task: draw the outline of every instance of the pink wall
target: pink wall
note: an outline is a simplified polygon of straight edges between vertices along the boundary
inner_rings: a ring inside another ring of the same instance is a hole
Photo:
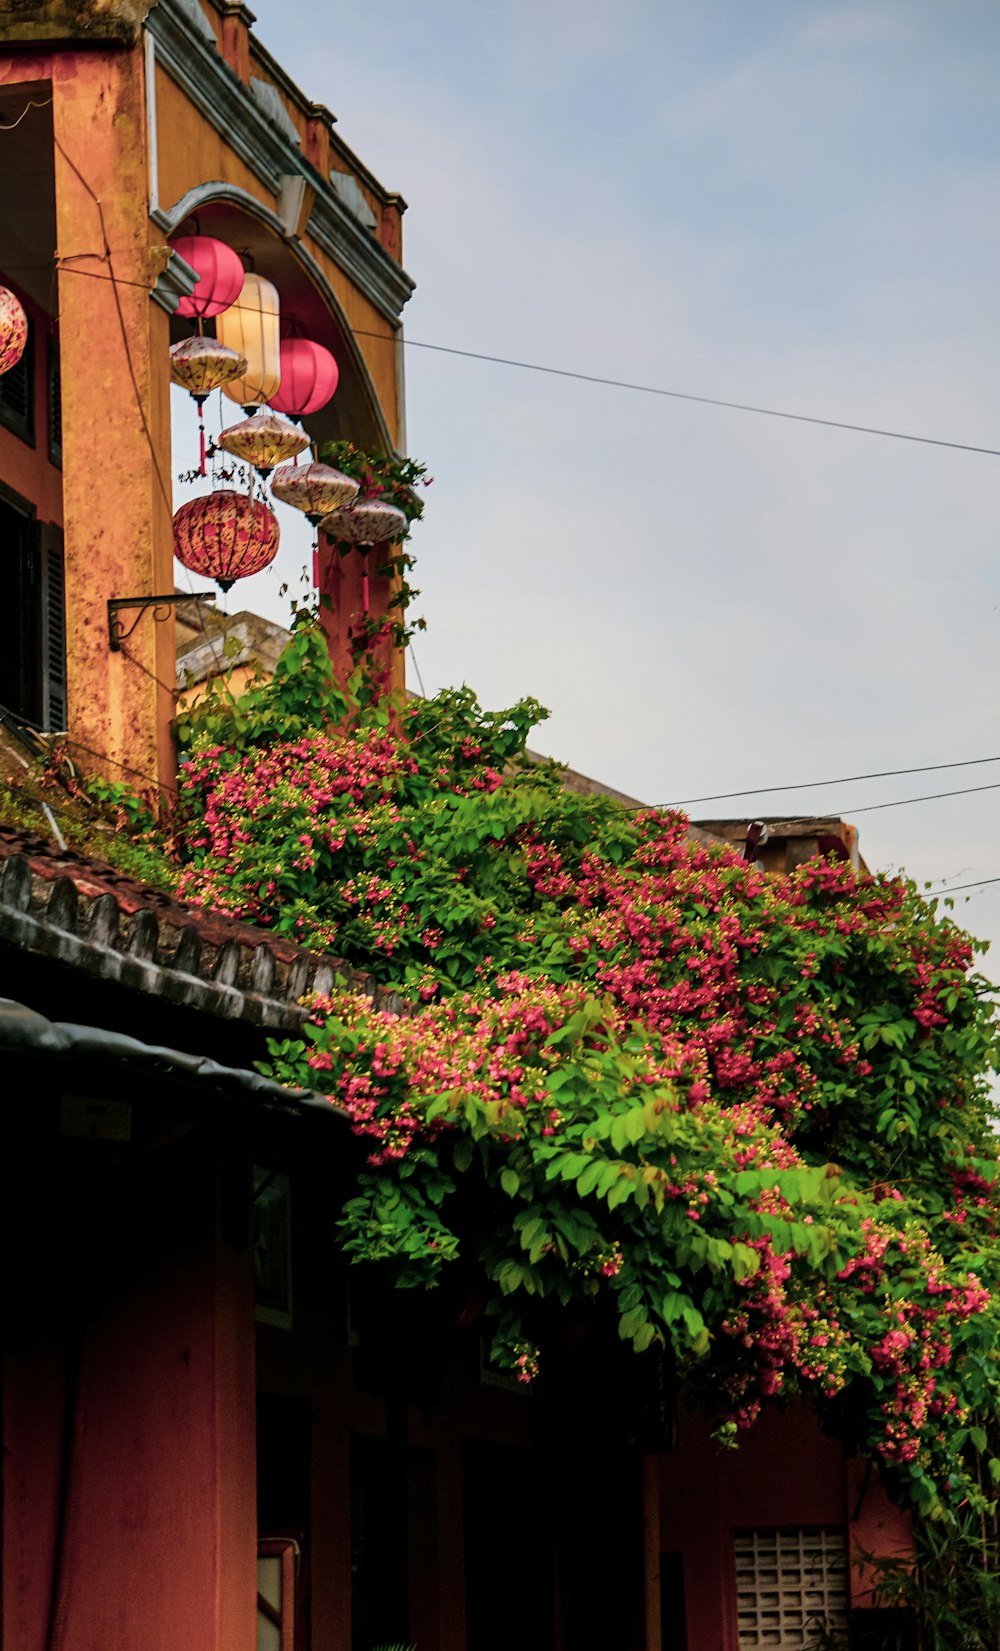
[[[662,1459],[660,1486],[661,1549],[683,1554],[688,1651],[737,1651],[735,1582],[731,1533],[735,1529],[757,1526],[846,1525],[848,1508],[842,1448],[822,1434],[814,1418],[803,1409],[766,1412],[736,1452],[716,1446],[703,1421],[682,1414],[676,1452]]]
[[[5,1356],[4,1646],[31,1651],[247,1651],[256,1635],[256,1523],[254,1425],[254,1321],[249,1259],[217,1242],[212,1178],[199,1176],[147,1211],[122,1210],[116,1248],[94,1249],[87,1259],[88,1302],[74,1334],[72,1312],[62,1316],[65,1342],[20,1329]],[[62,1285],[39,1274],[35,1284],[58,1299]]]

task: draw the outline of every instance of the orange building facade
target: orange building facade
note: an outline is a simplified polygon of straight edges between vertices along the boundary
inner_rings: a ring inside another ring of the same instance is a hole
[[[677,1408],[658,1365],[554,1326],[552,1370],[536,1399],[486,1367],[476,1295],[467,1278],[434,1294],[392,1291],[344,1262],[336,1220],[363,1164],[362,1150],[328,1101],[265,1081],[254,1070],[271,1038],[302,1035],[306,992],[330,990],[336,962],[119,876],[108,867],[0,822],[0,1058],[11,1097],[5,1200],[3,1647],[23,1651],[365,1651],[404,1638],[422,1651],[730,1651],[807,1644],[810,1575],[828,1567],[823,1599],[838,1620],[873,1604],[851,1556],[905,1549],[906,1529],[864,1469],[799,1413],[774,1416],[734,1466]],[[279,289],[284,318],[335,355],[342,375],[334,400],[305,423],[314,441],[344,438],[385,455],[405,449],[400,315],[413,286],[401,263],[402,199],[382,188],[342,141],[329,110],[306,99],[255,39],[243,0],[0,0],[0,280],[21,298],[32,327],[22,369],[0,378],[0,553],[14,571],[18,648],[0,667],[0,705],[48,730],[67,730],[72,753],[114,778],[174,780],[175,619],[141,612],[124,648],[110,647],[108,602],[174,592],[169,347],[192,329],[175,314],[197,275],[169,243],[189,233],[218,237]],[[349,665],[349,625],[362,603],[362,560],[322,548],[317,562],[334,665]],[[777,1642],[768,1626],[768,1566],[795,1537],[801,1619]],[[372,614],[385,614],[390,582],[371,577]]]
[[[173,621],[143,614],[123,651],[109,649],[108,600],[174,591],[169,346],[194,329],[174,313],[197,275],[170,247],[171,238],[195,233],[223,240],[279,289],[283,324],[331,349],[341,369],[337,395],[305,423],[313,440],[346,438],[369,450],[390,454],[404,445],[400,316],[413,285],[401,265],[402,198],[383,189],[341,140],[331,111],[306,99],[252,35],[253,14],[235,0],[105,0],[105,4],[0,4],[0,139],[6,185],[0,212],[0,280],[21,298],[32,324],[24,367],[0,381],[0,527],[17,565],[23,622],[19,657],[7,666],[0,703],[48,729],[66,729],[86,760],[171,782],[175,653]],[[341,669],[349,664],[348,626],[361,601],[360,558],[342,562],[324,551],[318,565],[336,600],[325,608],[331,651]],[[371,579],[371,613],[384,614],[389,582]],[[394,686],[402,687],[402,661],[392,656]]]

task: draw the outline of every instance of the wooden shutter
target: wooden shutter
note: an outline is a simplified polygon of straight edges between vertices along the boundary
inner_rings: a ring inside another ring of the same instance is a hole
[[[63,539],[62,530],[55,524],[42,522],[39,527],[41,719],[43,730],[50,732],[61,732],[67,728],[65,590]]]
[[[47,373],[48,401],[48,437],[50,462],[59,469],[62,465],[61,369],[58,335],[51,333],[48,340]]]

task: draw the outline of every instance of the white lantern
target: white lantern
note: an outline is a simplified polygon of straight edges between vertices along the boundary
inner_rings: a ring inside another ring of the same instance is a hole
[[[216,335],[220,341],[247,359],[247,373],[222,385],[224,394],[243,406],[258,406],[267,403],[280,386],[280,324],[278,291],[271,282],[252,272],[245,276],[242,292],[236,302],[216,317]]]

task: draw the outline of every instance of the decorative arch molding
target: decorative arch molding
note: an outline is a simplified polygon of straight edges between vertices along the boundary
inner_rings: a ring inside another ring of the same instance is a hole
[[[186,218],[210,205],[225,204],[235,207],[253,218],[282,242],[304,271],[338,325],[348,350],[373,421],[388,453],[396,450],[366,362],[359,348],[343,308],[321,267],[279,215],[250,192],[226,180],[215,180],[193,187],[168,208],[155,208],[150,215],[166,235],[173,234]]]

